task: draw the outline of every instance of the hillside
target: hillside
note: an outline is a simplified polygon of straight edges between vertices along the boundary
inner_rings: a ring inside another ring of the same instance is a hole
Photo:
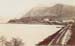
[[[26,14],[22,17],[23,18],[10,20],[9,19],[8,23],[17,23],[30,24],[47,24],[49,23],[45,22],[45,20],[52,21],[57,21],[55,20],[59,21],[66,20],[75,19],[75,7],[73,6],[65,5],[61,4],[57,4],[51,7],[37,7],[33,8]]]

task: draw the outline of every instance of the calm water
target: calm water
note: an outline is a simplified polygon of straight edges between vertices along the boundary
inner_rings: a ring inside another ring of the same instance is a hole
[[[13,37],[19,38],[18,37],[22,39],[23,39],[23,40],[25,44],[25,46],[35,46],[35,44],[36,44],[44,39],[50,35],[51,35],[57,31],[62,27],[61,25],[37,25],[23,24],[0,24],[0,36],[4,35],[2,36],[4,36],[9,40]],[[60,28],[56,28],[56,27],[60,27]]]

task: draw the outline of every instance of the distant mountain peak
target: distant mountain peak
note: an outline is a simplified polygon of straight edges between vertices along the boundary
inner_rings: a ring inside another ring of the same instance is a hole
[[[49,6],[47,7],[48,6],[45,7],[38,7],[40,6],[32,8],[30,11],[21,18],[17,20],[13,21],[15,20],[12,21],[15,22],[17,21],[18,24],[18,22],[27,23],[41,23],[41,22],[43,18],[47,18],[51,20],[53,19],[58,20],[72,19],[75,19],[75,7],[73,6],[62,4],[57,4],[51,7]],[[12,22],[10,19],[9,23]]]

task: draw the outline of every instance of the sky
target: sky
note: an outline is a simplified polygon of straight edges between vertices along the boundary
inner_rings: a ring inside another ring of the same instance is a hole
[[[49,6],[59,3],[71,5],[74,5],[75,7],[75,2],[74,4],[75,0],[0,0],[0,16],[6,18],[17,18],[22,16],[26,13],[32,8],[36,6],[47,6],[45,5]]]

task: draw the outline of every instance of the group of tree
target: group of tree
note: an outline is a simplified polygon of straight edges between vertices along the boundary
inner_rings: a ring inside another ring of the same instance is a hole
[[[0,46],[24,46],[24,44],[22,40],[23,39],[16,38],[12,38],[10,41],[8,38],[8,40],[3,36],[1,36],[0,39]]]

